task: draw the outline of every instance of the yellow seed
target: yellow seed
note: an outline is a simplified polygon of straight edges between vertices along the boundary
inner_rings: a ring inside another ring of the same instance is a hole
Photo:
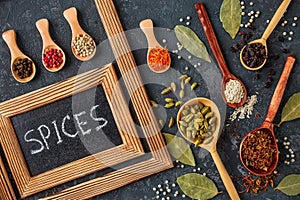
[[[184,90],[182,89],[181,89],[179,94],[180,98],[184,98],[185,94]]]
[[[183,80],[187,78],[188,76],[185,74],[181,75],[178,79],[179,80]]]
[[[180,106],[182,103],[182,101],[177,101],[175,104],[176,107]]]
[[[174,106],[174,103],[172,102],[165,104],[164,108],[165,107],[166,108],[170,108]]]
[[[150,100],[151,105],[154,107],[158,107],[157,101],[156,103],[154,100]]]
[[[171,87],[174,92],[176,92],[176,84],[173,82],[171,82]]]
[[[162,127],[163,127],[165,123],[163,122],[165,121],[161,119],[160,118],[159,123],[161,126]]]
[[[198,84],[199,83],[195,82],[191,85],[191,90],[194,90],[195,88]]]
[[[191,81],[191,77],[187,77],[184,82],[186,84],[190,82]]]
[[[168,127],[171,128],[174,124],[175,121],[173,117],[171,117],[169,121]]]
[[[163,90],[161,92],[162,95],[167,94],[171,92],[171,88],[169,87],[167,88],[166,88]]]
[[[174,102],[174,99],[170,98],[165,98],[165,102],[169,103]]]
[[[184,89],[185,88],[185,84],[183,79],[181,82],[181,89]]]

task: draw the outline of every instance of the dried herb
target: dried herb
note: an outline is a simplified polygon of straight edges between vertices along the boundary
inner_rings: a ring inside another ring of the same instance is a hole
[[[300,118],[300,93],[296,93],[290,97],[288,101],[285,105],[282,112],[281,117],[281,123],[280,121],[279,126],[284,122],[293,120],[299,118]]]
[[[211,62],[211,60],[206,48],[203,42],[201,41],[193,30],[185,26],[181,25],[177,25],[174,29],[176,36],[179,41],[187,51],[188,51],[195,56],[204,60],[208,62]]]
[[[242,183],[243,187],[244,185],[245,190],[241,192],[250,193],[257,193],[260,191],[266,191],[269,186],[273,187],[274,185],[274,181],[278,175],[278,174],[273,173],[271,174],[266,176],[262,176],[258,177],[251,174],[240,178],[238,178]]]
[[[177,182],[184,194],[194,199],[210,199],[212,198],[218,194],[218,190],[216,186],[213,181],[205,176],[199,174],[193,173],[189,173],[184,175],[177,178]]]
[[[234,39],[239,30],[241,22],[242,17],[241,16],[241,12],[242,12],[239,0],[224,0],[221,6],[220,11],[220,19],[225,30],[225,31],[229,33],[232,38],[233,39]]]
[[[192,166],[196,166],[195,161],[192,151],[190,147],[185,141],[185,140],[181,138],[171,134],[167,133],[163,133],[164,136],[166,141],[168,150],[171,155],[176,159],[183,163],[184,164]]]
[[[281,181],[275,189],[275,190],[279,190],[285,194],[291,196],[295,196],[299,194],[300,194],[300,175],[298,174],[292,174],[283,178]]]

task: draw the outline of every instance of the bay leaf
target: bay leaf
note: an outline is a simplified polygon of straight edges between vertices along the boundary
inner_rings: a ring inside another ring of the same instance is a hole
[[[215,184],[212,180],[207,177],[200,174],[192,173],[188,173],[177,178],[177,182],[184,194],[194,199],[199,199],[203,200],[210,199],[212,198],[218,194],[218,190]]]
[[[287,102],[284,107],[282,111],[281,118],[281,123],[280,121],[279,126],[284,122],[293,120],[299,118],[300,118],[300,93],[295,93],[297,94],[292,95]]]
[[[189,144],[186,143],[184,139],[168,133],[163,133],[164,136],[166,140],[167,146],[167,148],[169,152],[173,157],[181,162],[181,163],[192,166],[195,166],[195,160],[191,149],[189,145]]]
[[[242,16],[241,17],[242,8],[241,10],[240,0],[223,0],[220,10],[220,20],[222,23],[223,27],[228,34],[234,39],[239,30],[241,22]]]
[[[193,55],[208,62],[211,62],[211,60],[206,48],[205,44],[202,42],[193,30],[185,26],[181,25],[176,25],[174,29],[176,36],[179,41],[188,52],[189,52]]]
[[[298,174],[290,174],[282,179],[281,181],[275,189],[275,190],[279,190],[285,194],[289,196],[295,196],[299,194],[300,194],[300,175]]]

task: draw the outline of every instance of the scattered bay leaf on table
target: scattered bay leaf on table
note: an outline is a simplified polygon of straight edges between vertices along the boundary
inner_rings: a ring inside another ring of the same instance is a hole
[[[280,125],[284,122],[293,120],[299,118],[300,118],[300,93],[296,93],[290,97],[288,101],[285,105],[282,111],[281,120],[282,121],[278,124]]]
[[[199,199],[203,200],[212,198],[218,194],[218,190],[215,184],[212,180],[207,177],[200,174],[192,173],[188,173],[177,178],[177,182],[184,194],[194,199]]]
[[[179,41],[187,51],[188,51],[193,55],[208,62],[211,62],[211,60],[206,48],[205,44],[202,42],[193,30],[185,26],[181,25],[176,25],[174,29],[176,36]]]
[[[178,160],[184,164],[192,166],[195,166],[195,160],[191,149],[189,145],[189,144],[186,143],[184,139],[168,133],[163,133],[164,136],[166,140],[167,146],[167,148],[169,152],[174,158]]]
[[[283,178],[276,188],[275,189],[279,190],[285,194],[291,196],[295,196],[299,194],[300,194],[300,175],[298,174],[292,174]]]
[[[220,10],[220,20],[222,23],[223,27],[227,33],[229,33],[232,38],[233,39],[234,39],[239,30],[241,22],[242,17],[241,14],[242,10],[240,4],[240,0],[223,0]]]

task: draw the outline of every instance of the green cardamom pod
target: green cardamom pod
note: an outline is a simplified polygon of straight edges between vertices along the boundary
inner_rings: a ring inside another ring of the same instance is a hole
[[[158,107],[157,101],[156,103],[154,100],[150,100],[151,105],[154,107]]]
[[[174,92],[176,92],[176,84],[173,82],[171,82],[171,87]]]
[[[161,119],[160,118],[159,123],[161,126],[162,127],[163,127],[165,123],[163,122],[165,121]]]
[[[198,83],[197,82],[193,82],[195,83],[192,83],[191,88],[191,90],[193,90],[197,87]]]
[[[179,94],[180,98],[184,98],[185,94],[184,90],[182,89],[181,89]]]
[[[176,107],[180,106],[182,103],[182,101],[177,101],[175,104]]]
[[[165,107],[166,108],[170,108],[174,106],[174,103],[172,102],[165,104],[164,108]]]
[[[174,99],[172,98],[165,98],[165,102],[169,103],[174,102]]]
[[[181,89],[184,89],[185,87],[184,80],[182,80],[181,83]]]
[[[184,84],[186,84],[190,82],[191,81],[191,77],[187,77],[184,82]]]
[[[168,127],[171,128],[174,124],[175,121],[173,117],[171,117],[169,121]]]
[[[185,74],[181,75],[178,79],[179,80],[183,80],[187,78],[188,76]]]
[[[163,90],[161,92],[162,95],[167,94],[171,92],[171,88],[169,87],[167,88],[166,88]]]

